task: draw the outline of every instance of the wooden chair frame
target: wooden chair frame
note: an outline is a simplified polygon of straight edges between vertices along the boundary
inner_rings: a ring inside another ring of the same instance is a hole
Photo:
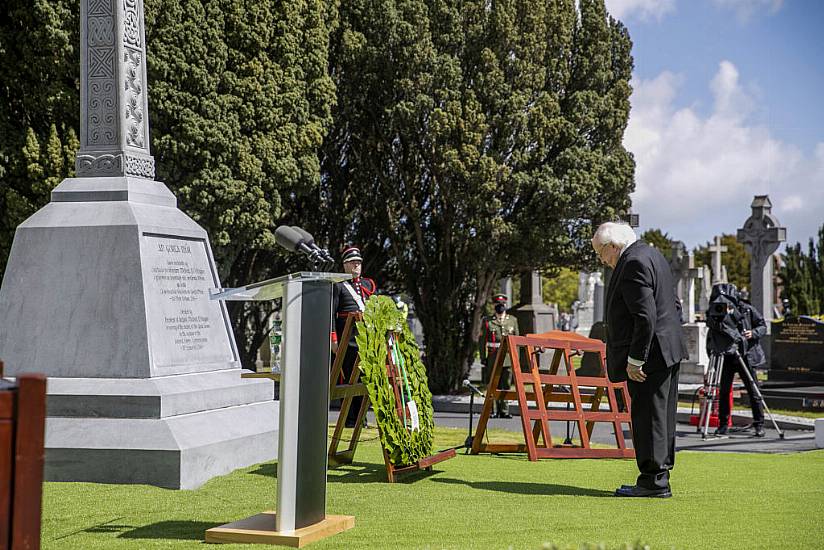
[[[572,333],[554,331],[543,335],[509,336],[504,340],[494,363],[484,405],[472,444],[471,453],[489,452],[493,453],[526,452],[531,462],[541,458],[634,458],[635,449],[627,448],[623,433],[622,424],[631,424],[630,409],[631,405],[626,383],[611,383],[606,376],[605,343]],[[494,403],[498,399],[518,400],[525,444],[484,443],[483,440]],[[576,422],[580,433],[581,445],[554,445],[549,424],[551,420]],[[596,353],[601,364],[601,376],[576,376],[571,359],[574,351]],[[617,449],[594,449],[589,445],[595,422],[609,422],[614,425]],[[498,386],[502,371],[504,358],[509,355],[516,390],[499,390]],[[549,351],[553,352],[549,374],[540,373],[537,355]],[[583,400],[579,386],[594,387],[595,391],[588,400]],[[626,408],[626,412],[618,412],[615,391],[621,392]],[[572,411],[549,407],[549,403],[568,403],[572,405]],[[522,349],[528,359],[527,369],[522,371],[520,359]],[[562,358],[567,370],[567,375],[558,375]],[[570,391],[562,393],[555,390],[560,385],[569,387]],[[607,396],[607,410],[600,410],[600,403]],[[534,408],[529,408],[530,400],[536,404]]]

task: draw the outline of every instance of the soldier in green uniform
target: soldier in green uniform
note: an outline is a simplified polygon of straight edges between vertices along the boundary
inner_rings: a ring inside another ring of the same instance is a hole
[[[483,320],[480,343],[480,357],[483,365],[482,374],[483,383],[488,385],[497,354],[505,337],[511,335],[519,335],[519,328],[517,320],[514,316],[508,314],[506,310],[507,298],[506,294],[495,294],[492,299],[495,312],[492,316],[486,317]],[[504,361],[498,389],[510,390],[511,386],[511,361],[508,355]],[[496,401],[496,418],[511,418],[508,409],[508,401],[500,399]]]

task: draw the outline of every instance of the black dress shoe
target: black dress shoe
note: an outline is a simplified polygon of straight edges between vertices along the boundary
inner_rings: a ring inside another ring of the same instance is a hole
[[[766,434],[764,428],[761,426],[755,426],[754,429],[754,437],[759,438],[764,438]]]
[[[512,417],[512,415],[510,413],[506,412],[502,412],[498,414],[498,418],[507,419],[511,419]]]
[[[624,497],[636,497],[659,498],[668,498],[672,496],[671,489],[668,487],[656,489],[649,489],[635,485],[636,486],[623,486],[615,491],[615,496]]]
[[[720,426],[715,430],[714,435],[719,436],[727,435],[728,431],[728,428],[725,424],[724,426]]]

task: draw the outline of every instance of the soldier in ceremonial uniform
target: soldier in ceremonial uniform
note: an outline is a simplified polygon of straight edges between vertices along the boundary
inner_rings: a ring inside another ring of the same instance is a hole
[[[504,337],[511,335],[519,335],[519,328],[517,320],[514,316],[508,314],[506,310],[507,298],[506,294],[495,294],[492,299],[495,312],[493,316],[483,318],[480,345],[480,355],[483,366],[482,375],[484,385],[489,383],[496,357]],[[498,389],[510,390],[511,386],[511,361],[508,355],[504,360],[501,376],[499,382]],[[496,400],[496,418],[511,418],[508,409],[508,402],[504,400]]]
[[[352,280],[336,283],[333,287],[333,309],[335,330],[332,334],[332,348],[335,353],[345,353],[342,368],[343,377],[348,380],[351,375],[358,352],[358,348],[355,338],[356,332],[353,328],[349,342],[339,342],[347,319],[352,313],[365,311],[365,302],[376,290],[376,284],[374,280],[362,276],[362,257],[358,247],[350,246],[343,251],[342,258],[344,272],[352,275]],[[362,397],[354,397],[346,422],[346,427],[354,427],[361,404]]]

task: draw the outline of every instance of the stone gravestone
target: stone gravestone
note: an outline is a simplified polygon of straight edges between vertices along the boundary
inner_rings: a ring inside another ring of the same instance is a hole
[[[682,327],[689,355],[687,359],[682,361],[679,379],[679,383],[694,384],[698,384],[703,383],[705,371],[709,363],[709,357],[706,348],[707,327],[705,323],[701,322],[686,323]]]
[[[597,272],[579,272],[578,303],[576,314],[578,325],[576,329],[577,334],[578,333],[587,337],[595,320],[595,297],[597,284],[601,282],[601,271]]]
[[[149,149],[143,0],[81,0],[81,144],[76,163],[77,177],[64,180],[53,190],[51,202],[18,226],[0,292],[0,355],[6,363],[8,375],[39,371],[49,376],[45,475],[48,480],[151,484],[173,488],[195,488],[216,475],[276,457],[278,414],[271,381],[241,379],[238,353],[225,305],[209,299],[209,290],[220,285],[207,233],[176,207],[176,199],[163,183],[154,180],[154,161]]]
[[[721,238],[716,236],[713,244],[708,247],[712,255],[712,284],[728,282],[727,281],[726,273],[722,265],[722,253],[727,251],[729,248],[721,244]]]
[[[711,295],[712,283],[711,284],[712,277],[712,273],[709,267],[704,264],[701,269],[701,284],[700,288],[698,310],[701,314],[704,317],[709,307],[709,300]]]
[[[541,278],[539,271],[534,271],[522,273],[520,284],[520,302],[511,312],[517,318],[521,334],[532,333],[536,334],[554,330],[557,322],[558,313],[556,308],[543,302]]]
[[[703,279],[703,270],[694,268],[694,256],[688,252],[683,242],[676,241],[673,245],[670,263],[676,287],[676,293],[682,305],[682,316],[683,328],[689,353],[689,358],[681,363],[681,372],[679,380],[683,383],[702,383],[705,369],[708,364],[708,358],[706,350],[706,337],[707,329],[705,323],[696,323],[695,308],[695,279]]]
[[[779,226],[778,220],[771,212],[771,203],[767,195],[757,195],[751,205],[752,212],[742,228],[737,230],[737,240],[745,245],[751,255],[750,270],[750,297],[752,305],[762,313],[769,329],[773,315],[774,298],[772,281],[773,277],[771,257],[778,247],[780,243],[786,241],[786,229]]]
[[[558,318],[557,308],[543,302],[541,277],[538,271],[533,271],[521,273],[520,284],[520,303],[510,311],[518,321],[521,335],[530,334],[538,334],[550,331],[555,329]],[[549,358],[544,353],[540,360],[540,368],[548,367]],[[526,356],[522,352],[521,357],[522,364],[526,365]]]
[[[670,259],[670,265],[676,286],[676,294],[682,306],[682,322],[691,323],[695,321],[695,311],[696,307],[695,296],[695,280],[703,278],[703,271],[694,267],[694,257],[692,253],[688,252],[684,243],[680,241],[675,241],[672,250],[672,255]]]
[[[787,380],[815,384],[824,384],[824,322],[809,317],[801,316],[787,318],[782,321],[772,322],[772,350],[769,375],[770,380]]]

